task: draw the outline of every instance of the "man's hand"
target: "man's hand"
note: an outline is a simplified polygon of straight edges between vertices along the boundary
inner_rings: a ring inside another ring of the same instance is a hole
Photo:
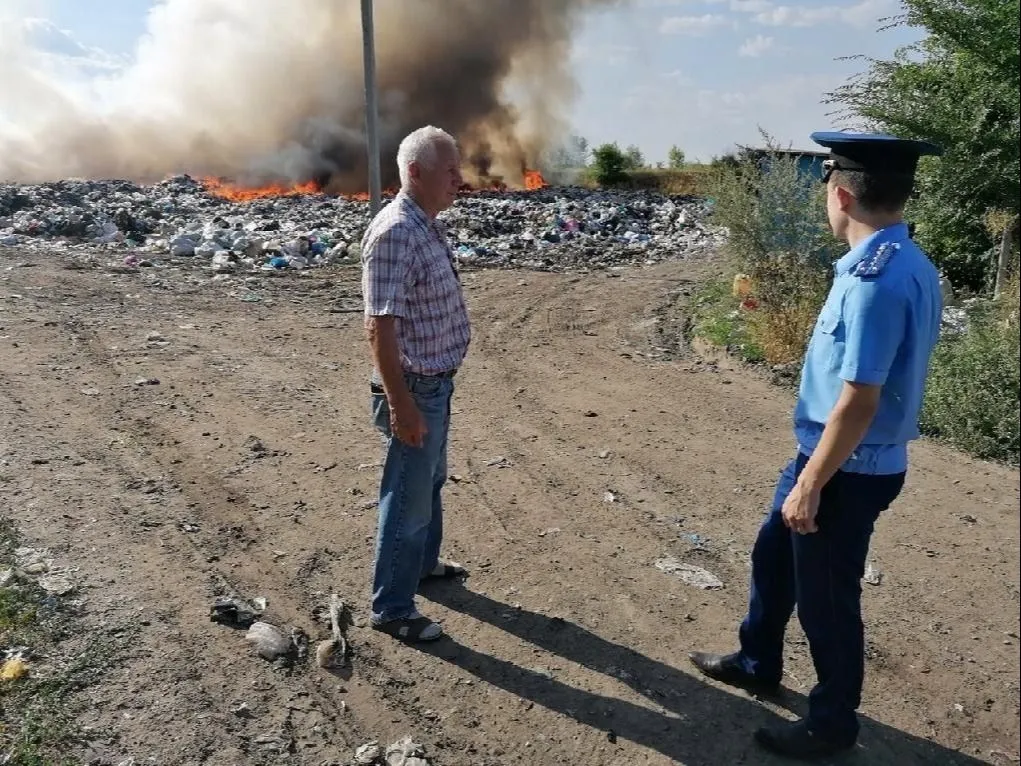
[[[819,508],[820,492],[806,489],[798,482],[787,497],[782,508],[782,515],[785,525],[793,531],[800,534],[809,534],[817,532],[816,516]]]
[[[809,534],[818,531],[816,521],[822,488],[828,483],[861,442],[878,410],[881,386],[848,382],[844,381],[840,396],[829,417],[817,446],[801,473],[795,486],[785,501],[782,510],[782,516],[785,523],[791,530],[800,534]]]
[[[424,444],[425,437],[428,432],[425,420],[412,397],[410,395],[398,402],[390,404],[390,422],[392,435],[403,443],[412,447],[421,448]]]
[[[425,421],[404,381],[404,375],[401,367],[394,318],[390,316],[371,316],[366,318],[366,328],[375,366],[380,374],[389,405],[391,433],[395,438],[411,447],[422,447],[427,433]]]

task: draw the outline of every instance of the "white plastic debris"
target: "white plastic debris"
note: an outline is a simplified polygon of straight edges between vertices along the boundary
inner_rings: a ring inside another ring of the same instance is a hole
[[[380,744],[376,741],[372,741],[361,746],[356,750],[354,760],[355,766],[373,766],[382,755],[382,750]]]
[[[28,547],[20,547],[14,550],[14,561],[18,569],[29,575],[41,575],[51,570],[52,565],[52,560],[49,553],[46,549],[39,549]]]
[[[865,582],[876,587],[881,584],[883,576],[882,572],[871,563],[868,563],[863,578]]]
[[[386,750],[385,759],[386,766],[431,766],[425,756],[425,752],[423,746],[415,742],[408,736],[388,746]]]
[[[718,577],[707,570],[700,567],[679,561],[671,555],[655,561],[656,568],[668,574],[676,575],[684,582],[695,587],[703,589],[719,589],[724,587],[724,583]]]
[[[256,646],[258,654],[266,660],[272,661],[289,652],[291,647],[291,639],[278,628],[267,622],[257,621],[251,625],[245,636],[246,640],[253,642]]]

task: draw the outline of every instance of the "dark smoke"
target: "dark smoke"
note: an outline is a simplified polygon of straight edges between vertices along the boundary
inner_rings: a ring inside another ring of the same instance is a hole
[[[0,74],[6,89],[0,96],[0,117],[16,108],[13,124],[0,123],[0,178],[30,182],[68,177],[123,178],[145,182],[178,173],[229,178],[244,184],[317,180],[335,191],[356,192],[366,188],[360,4],[354,0],[168,0],[151,11],[147,32],[130,67],[103,79],[73,84],[45,69],[46,57],[17,35],[1,38]],[[565,111],[576,92],[567,67],[571,39],[585,12],[616,0],[375,0],[381,151],[384,185],[397,185],[396,148],[403,135],[427,123],[444,128],[460,141],[470,179],[476,183],[502,177],[512,186],[520,184],[522,168],[536,166],[543,151],[563,136]]]

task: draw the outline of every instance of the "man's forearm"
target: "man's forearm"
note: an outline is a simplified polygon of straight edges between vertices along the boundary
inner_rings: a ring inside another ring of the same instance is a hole
[[[808,491],[820,491],[859,446],[870,426],[878,408],[878,400],[875,396],[860,395],[853,389],[846,387],[829,417],[819,442],[799,478],[799,484]]]
[[[366,321],[366,328],[373,362],[382,379],[383,387],[391,406],[406,400],[409,394],[404,379],[394,323],[392,317],[369,317]]]

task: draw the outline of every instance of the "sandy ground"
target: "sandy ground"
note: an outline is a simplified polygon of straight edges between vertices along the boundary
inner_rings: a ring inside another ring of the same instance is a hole
[[[765,377],[692,352],[682,338],[686,300],[707,264],[685,263],[586,276],[484,271],[464,274],[476,334],[455,394],[445,551],[472,571],[465,585],[428,586],[419,606],[444,624],[450,638],[422,652],[365,628],[380,446],[371,424],[356,268],[298,277],[212,280],[209,273],[185,268],[122,273],[101,267],[71,269],[67,257],[0,251],[0,502],[33,544],[51,547],[61,564],[76,567],[88,619],[96,626],[128,621],[139,627],[127,657],[86,693],[93,704],[84,724],[115,731],[116,738],[94,742],[95,761],[176,764],[348,763],[360,743],[414,737],[435,766],[701,764],[773,764],[749,738],[755,726],[802,711],[814,677],[806,643],[796,624],[788,634],[784,705],[775,707],[701,679],[686,662],[688,649],[730,650],[746,602],[749,550],[779,470],[792,453],[790,392],[770,386]],[[861,748],[842,762],[870,764],[1016,763],[1018,759],[1019,471],[976,461],[935,443],[917,443],[905,492],[878,525],[871,558],[883,581],[864,587],[868,648]],[[308,662],[283,670],[254,655],[242,632],[209,621],[211,601],[229,590],[269,599],[268,620],[323,638],[329,631],[317,616],[332,591],[354,607],[351,666],[329,673]],[[724,580],[721,590],[699,590],[654,566],[666,556],[705,568]]]

